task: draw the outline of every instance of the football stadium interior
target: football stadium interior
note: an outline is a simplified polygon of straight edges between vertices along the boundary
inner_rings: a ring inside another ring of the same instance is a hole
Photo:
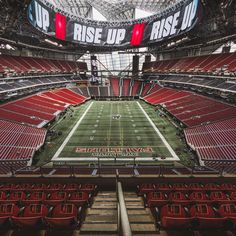
[[[236,236],[236,0],[4,0],[0,0],[0,202],[0,236],[155,236]]]

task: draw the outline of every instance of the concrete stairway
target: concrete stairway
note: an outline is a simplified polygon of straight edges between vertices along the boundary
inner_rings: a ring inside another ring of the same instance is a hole
[[[95,198],[91,208],[88,209],[87,212],[85,220],[80,230],[80,234],[78,235],[91,235],[116,236],[118,235],[117,222],[117,202],[116,193],[114,192],[99,192],[97,196]]]
[[[140,235],[150,236],[159,235],[155,226],[153,217],[149,209],[145,208],[141,197],[138,197],[136,193],[132,192],[125,192],[124,194],[125,202],[131,227],[132,232],[134,236],[142,236]]]

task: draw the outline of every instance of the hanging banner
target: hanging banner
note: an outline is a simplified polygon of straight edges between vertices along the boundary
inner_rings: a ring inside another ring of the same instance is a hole
[[[200,18],[200,12],[201,4],[199,0],[188,0],[181,3],[164,12],[160,15],[144,19],[141,21],[136,20],[128,22],[101,22],[79,18],[65,16],[62,13],[56,12],[38,0],[34,0],[29,4],[28,11],[28,19],[33,26],[47,35],[57,38],[59,40],[64,40],[86,46],[128,47],[145,46],[153,44],[172,38],[176,37],[189,31],[196,25]]]

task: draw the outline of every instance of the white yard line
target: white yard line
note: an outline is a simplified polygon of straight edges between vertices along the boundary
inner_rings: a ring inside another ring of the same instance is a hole
[[[93,101],[88,107],[79,120],[70,132],[60,147],[54,155],[52,159],[52,160],[56,160],[66,145],[74,133],[75,131],[78,127],[89,110],[93,104]]]
[[[164,144],[171,154],[173,158],[174,161],[179,160],[179,158],[172,148],[166,140],[165,137],[164,137],[156,126],[147,114],[138,101],[137,102],[137,103],[139,107],[142,111],[145,116],[150,123],[153,128],[161,139]]]

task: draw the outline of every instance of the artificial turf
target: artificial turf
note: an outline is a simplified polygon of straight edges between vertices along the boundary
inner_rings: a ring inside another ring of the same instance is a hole
[[[71,158],[78,161],[83,158],[100,157],[107,158],[112,157],[119,158],[124,160],[129,157],[158,158],[163,157],[171,160],[172,156],[141,110],[136,101],[89,101],[81,106],[73,108],[73,116],[69,116],[54,125],[54,129],[58,131],[62,131],[62,135],[51,141],[46,144],[43,152],[35,158],[39,165],[50,160],[55,153],[91,103],[93,103],[73,134],[57,157],[58,162],[64,158]],[[184,145],[176,135],[177,130],[168,119],[161,117],[155,112],[154,107],[139,100],[141,105],[171,146],[181,159],[186,163],[187,156],[183,151]]]
[[[173,157],[140,108],[137,101],[94,101],[86,114],[77,128],[73,133],[60,154],[58,155],[57,159],[66,158],[99,157],[115,157],[119,158],[136,157],[152,157],[169,158]]]

